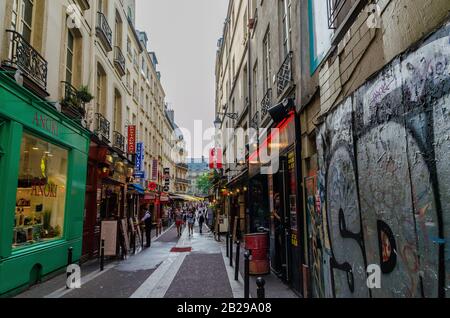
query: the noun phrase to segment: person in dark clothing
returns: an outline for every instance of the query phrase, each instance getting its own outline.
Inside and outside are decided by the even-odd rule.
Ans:
[[[152,217],[151,213],[148,208],[149,207],[145,208],[145,214],[141,221],[142,222],[145,224],[146,242],[146,246],[148,249],[151,245],[151,235]]]
[[[199,225],[199,230],[200,234],[202,234],[203,226],[203,225],[205,221],[204,213],[202,212],[201,211],[198,219]]]

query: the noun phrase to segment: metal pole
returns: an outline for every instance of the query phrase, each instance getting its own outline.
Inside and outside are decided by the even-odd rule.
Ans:
[[[73,247],[69,247],[68,250],[68,266],[72,264],[73,262]]]
[[[144,247],[144,234],[142,230],[142,226],[141,229],[141,248],[143,251]]]
[[[226,256],[229,257],[229,233],[227,233],[226,236]]]
[[[133,253],[135,256],[136,252],[136,232],[134,232],[133,235]]]
[[[72,265],[73,251],[73,247],[69,247],[68,250],[68,266]],[[69,285],[67,285],[67,281],[72,273],[73,273],[73,269],[71,272],[68,272],[66,269],[66,278],[67,276],[66,283],[66,288],[69,289]]]
[[[230,249],[230,266],[233,267],[233,237],[234,236],[230,235],[230,243],[229,241]]]
[[[239,279],[239,274],[240,256],[240,241],[237,241],[236,252],[235,270],[235,281],[238,281]]]
[[[265,297],[265,280],[261,277],[259,277],[256,282],[258,288],[257,289],[257,298],[260,299],[264,299]]]
[[[244,255],[245,257],[245,261],[244,280],[244,297],[245,299],[249,299],[250,297],[249,287],[250,283],[249,275],[250,261],[251,252],[250,251],[246,251]]]
[[[104,255],[105,257],[104,253],[105,241],[106,240],[102,239],[101,243],[101,247],[100,264],[100,271],[103,271],[104,269]]]

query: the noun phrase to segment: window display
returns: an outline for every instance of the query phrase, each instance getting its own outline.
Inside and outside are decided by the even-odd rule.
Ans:
[[[16,198],[16,205],[14,226],[13,247],[17,248],[33,244],[61,238],[63,234],[64,226],[68,155],[68,151],[64,149],[25,133],[22,139],[19,172],[18,186]]]

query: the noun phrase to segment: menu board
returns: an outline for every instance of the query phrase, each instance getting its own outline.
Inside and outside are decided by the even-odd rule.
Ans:
[[[128,235],[127,226],[127,221],[126,219],[122,219],[121,222],[121,234],[123,238],[123,241],[125,245],[124,248],[127,255],[130,248],[130,243]]]
[[[298,225],[297,202],[297,197],[296,193],[297,189],[296,174],[296,159],[295,152],[291,151],[288,155],[288,168],[290,184],[289,185],[289,203],[290,223],[292,236],[291,234],[291,242],[293,246],[298,246]]]
[[[101,240],[104,240],[104,255],[107,256],[116,256],[117,246],[117,225],[118,225],[117,221],[102,221],[101,228]]]

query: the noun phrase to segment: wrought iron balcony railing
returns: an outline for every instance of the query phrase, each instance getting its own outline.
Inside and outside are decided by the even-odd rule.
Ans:
[[[116,68],[121,76],[124,76],[126,72],[126,61],[124,56],[120,48],[116,46],[114,49],[114,63]]]
[[[264,118],[268,112],[268,111],[272,105],[272,88],[268,89],[261,103],[261,113]]]
[[[85,118],[86,111],[85,108],[85,104],[78,96],[78,92],[76,88],[67,82],[61,82],[63,86],[64,92],[64,96],[61,102],[61,111],[67,116],[73,119],[82,120]]]
[[[108,52],[112,51],[112,31],[108,23],[106,16],[101,12],[97,12],[97,19],[96,32],[98,37],[100,38]]]
[[[276,77],[277,87],[277,93],[278,97],[283,94],[283,93],[286,89],[292,82],[293,77],[292,72],[292,64],[293,54],[294,53],[290,52],[285,59],[280,68],[278,72]]]
[[[113,147],[120,151],[120,152],[125,153],[125,137],[120,133],[116,131],[114,131],[113,134]]]
[[[259,117],[259,113],[260,115],[259,111],[257,111],[252,118],[250,122],[250,127],[256,129],[258,129],[260,124]]]
[[[186,185],[190,185],[191,183],[191,181],[186,179],[180,178],[176,178],[176,183],[184,184]]]
[[[101,114],[96,112],[95,117],[96,121],[95,130],[95,134],[99,137],[103,139],[104,141],[109,143],[110,133],[110,122]]]
[[[46,91],[47,87],[48,62],[30,45],[20,33],[12,30],[8,30],[6,31],[10,38],[10,53],[8,59],[2,62],[2,65],[14,68],[21,71],[25,75],[41,89]]]
[[[352,18],[348,19],[349,15],[353,15],[353,18],[356,17],[361,10],[368,2],[368,0],[327,0],[328,27],[333,30],[340,29],[343,23],[350,24],[352,23]]]

